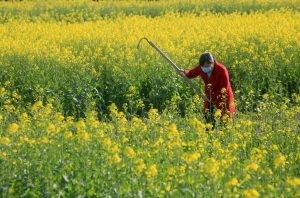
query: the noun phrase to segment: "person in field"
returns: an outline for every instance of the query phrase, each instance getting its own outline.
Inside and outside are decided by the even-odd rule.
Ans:
[[[195,68],[188,70],[190,69],[182,69],[177,72],[181,75],[184,74],[190,79],[194,78],[200,75],[205,85],[204,90],[205,88],[205,94],[208,100],[204,102],[204,112],[205,118],[207,123],[211,123],[215,128],[215,112],[218,108],[221,112],[221,118],[233,118],[234,112],[235,112],[234,97],[232,89],[230,84],[229,75],[227,70],[225,66],[219,62],[213,57],[211,53],[207,52],[200,55],[199,62]]]

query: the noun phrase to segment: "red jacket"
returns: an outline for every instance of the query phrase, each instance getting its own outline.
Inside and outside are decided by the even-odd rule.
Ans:
[[[227,70],[225,66],[220,63],[216,61],[214,61],[214,66],[210,77],[208,78],[207,74],[203,72],[199,64],[194,68],[190,70],[185,70],[186,76],[191,79],[197,77],[199,74],[203,80],[205,84],[205,93],[207,97],[211,99],[211,101],[215,104],[217,108],[222,110],[222,114],[223,116],[226,112],[230,117],[232,117],[232,113],[235,111],[234,100],[233,92],[230,84],[228,71]],[[205,100],[204,105],[204,109],[209,109],[209,102]]]

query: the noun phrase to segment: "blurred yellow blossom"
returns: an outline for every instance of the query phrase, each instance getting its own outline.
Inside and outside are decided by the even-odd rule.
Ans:
[[[18,131],[19,127],[20,126],[16,123],[13,123],[9,124],[8,128],[8,132],[12,133],[16,133]]]
[[[249,190],[245,190],[244,193],[243,193],[246,198],[257,198],[261,195],[260,194],[256,189],[247,189]]]
[[[153,165],[150,165],[146,171],[145,171],[147,178],[151,178],[157,175],[158,173],[157,169],[155,164],[151,164]]]

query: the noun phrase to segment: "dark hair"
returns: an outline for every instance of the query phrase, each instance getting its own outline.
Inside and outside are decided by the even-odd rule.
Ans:
[[[214,62],[214,58],[211,53],[207,52],[203,53],[200,55],[199,62],[200,65],[203,66],[205,62],[213,63]]]

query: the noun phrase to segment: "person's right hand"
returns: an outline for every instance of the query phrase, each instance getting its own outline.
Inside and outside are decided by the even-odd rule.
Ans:
[[[179,69],[178,72],[178,74],[182,76],[184,73],[185,75],[185,70],[183,69]]]

